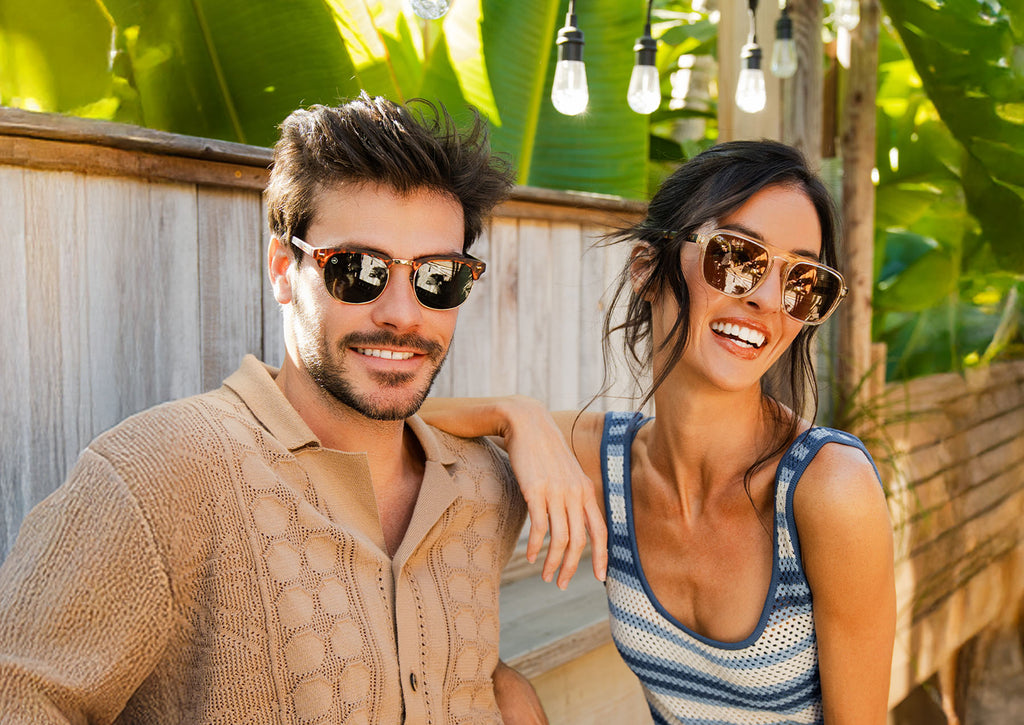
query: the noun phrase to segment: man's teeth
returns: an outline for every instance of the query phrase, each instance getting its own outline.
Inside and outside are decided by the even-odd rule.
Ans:
[[[713,331],[720,334],[731,338],[735,341],[755,348],[759,348],[765,343],[765,336],[762,332],[730,323],[723,323],[717,322],[712,324]]]
[[[400,360],[404,360],[412,358],[414,354],[413,352],[405,352],[379,349],[357,348],[356,350],[359,354],[386,359]]]

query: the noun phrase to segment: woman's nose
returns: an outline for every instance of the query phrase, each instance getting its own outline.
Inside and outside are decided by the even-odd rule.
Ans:
[[[744,302],[764,311],[771,311],[781,308],[782,302],[782,276],[786,266],[784,261],[777,258],[772,258],[770,265],[760,283],[754,290],[743,298]]]

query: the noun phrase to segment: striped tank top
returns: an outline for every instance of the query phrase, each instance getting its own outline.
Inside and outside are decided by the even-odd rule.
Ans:
[[[678,622],[656,599],[638,562],[630,485],[630,447],[637,430],[648,420],[638,413],[607,413],[601,447],[605,501],[609,530],[609,564],[606,587],[614,642],[625,662],[639,678],[655,723],[669,725],[773,725],[823,722],[822,703],[811,595],[802,566],[793,509],[793,494],[800,477],[823,444],[835,442],[860,448],[871,459],[858,438],[834,429],[815,427],[798,437],[781,459],[776,475],[773,566],[770,586],[760,620],[750,636],[739,642],[721,642],[700,635]]]

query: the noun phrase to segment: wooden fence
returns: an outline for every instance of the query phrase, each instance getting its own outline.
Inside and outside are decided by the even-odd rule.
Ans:
[[[80,451],[95,435],[140,409],[217,386],[248,352],[279,365],[283,354],[280,318],[264,274],[267,234],[260,192],[267,178],[268,150],[0,108],[0,237],[8,305],[0,323],[0,556],[7,552],[27,511],[61,483]],[[878,405],[887,421],[872,447],[885,473],[896,532],[899,621],[891,700],[895,705],[916,685],[948,665],[963,642],[1017,613],[1024,580],[1024,363],[1013,362],[959,376],[939,376],[884,388]],[[556,408],[577,407],[602,386],[600,327],[608,287],[625,260],[621,248],[592,246],[607,230],[638,218],[642,205],[611,198],[521,188],[499,210],[473,252],[488,261],[488,271],[461,312],[452,352],[434,390],[445,395],[528,393]],[[544,644],[531,634],[509,656],[530,669],[547,704],[567,713],[552,722],[632,721],[643,708],[638,689],[613,653],[601,610],[582,634],[548,630]],[[545,616],[519,612],[525,631],[534,632]],[[509,589],[510,600],[539,603],[533,593]],[[603,398],[595,407],[627,407],[630,403]],[[604,596],[580,589],[580,603]],[[551,612],[566,610],[563,602],[551,602]],[[611,396],[629,394],[618,386]]]
[[[0,318],[0,427],[0,556],[6,554],[27,511],[60,484],[85,445],[99,433],[132,414],[158,403],[217,387],[247,352],[280,365],[284,348],[279,308],[269,289],[264,265],[268,238],[261,196],[271,158],[269,150],[160,133],[126,126],[0,109],[0,235],[7,278],[8,310]],[[602,386],[600,332],[604,292],[622,265],[622,250],[592,245],[609,228],[635,219],[643,206],[618,199],[520,188],[499,210],[472,252],[488,261],[488,270],[461,313],[449,359],[433,390],[440,395],[530,394],[560,408],[578,407]]]
[[[878,402],[891,421],[875,442],[875,455],[888,460],[883,474],[890,491],[889,502],[895,529],[898,623],[890,701],[895,705],[916,685],[937,672],[947,674],[947,690],[954,676],[957,651],[979,633],[987,636],[1016,624],[1024,589],[1024,362],[1013,362],[970,371],[964,378],[950,373],[918,379],[904,385],[890,384]]]

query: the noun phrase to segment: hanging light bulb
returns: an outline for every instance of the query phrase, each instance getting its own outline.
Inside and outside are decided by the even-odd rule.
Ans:
[[[764,109],[767,98],[764,75],[761,68],[762,52],[756,40],[756,11],[758,0],[748,0],[748,11],[749,27],[748,42],[742,47],[741,56],[741,69],[738,78],[735,99],[737,106],[746,113],[757,113]]]
[[[860,0],[835,0],[835,20],[838,25],[848,31],[855,29],[859,23],[860,17]]]
[[[643,36],[637,40],[633,50],[637,53],[627,92],[627,101],[632,110],[640,114],[649,114],[657,110],[661,102],[660,80],[656,64],[657,41],[651,36],[650,15],[653,0],[648,0],[648,14]]]
[[[558,31],[556,42],[559,59],[556,65],[551,96],[552,104],[558,112],[567,115],[578,115],[586,109],[589,98],[583,54],[584,38],[583,33],[575,26],[576,18],[574,10],[575,0],[570,0],[565,26]]]
[[[764,109],[767,98],[764,75],[761,68],[762,52],[759,46],[755,42],[744,45],[741,53],[742,65],[738,80],[735,99],[737,106],[746,113],[758,113]]]
[[[416,15],[422,18],[430,20],[438,19],[445,15],[450,8],[452,0],[409,0],[411,8]]]
[[[771,71],[777,78],[791,78],[796,72],[798,65],[798,60],[796,44],[793,38],[793,23],[788,14],[788,8],[784,7],[776,24],[776,35],[772,50]]]

